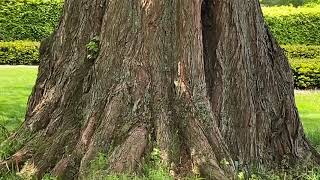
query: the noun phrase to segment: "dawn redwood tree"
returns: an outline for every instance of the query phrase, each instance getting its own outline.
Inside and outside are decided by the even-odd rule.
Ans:
[[[291,165],[303,160],[319,163],[319,156],[305,137],[294,101],[293,79],[287,59],[265,24],[258,0],[116,0],[65,0],[64,12],[58,27],[51,37],[43,41],[40,49],[41,59],[37,81],[30,98],[24,124],[11,139],[23,141],[23,145],[8,159],[0,164],[2,170],[13,165],[17,168],[26,163],[33,163],[39,177],[48,172],[65,179],[84,178],[93,159],[101,152],[107,155],[107,168],[110,173],[139,173],[153,148],[159,148],[164,165],[174,171],[177,177],[196,169],[204,177],[211,179],[232,179],[237,169],[255,167],[276,167],[285,161]]]

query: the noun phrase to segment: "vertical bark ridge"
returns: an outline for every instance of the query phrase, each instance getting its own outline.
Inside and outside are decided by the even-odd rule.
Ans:
[[[310,156],[310,149],[306,148],[305,141],[301,139],[304,135],[302,127],[294,101],[292,74],[288,62],[281,49],[272,36],[264,23],[260,6],[257,1],[236,2],[227,0],[225,1],[204,1],[202,9],[202,18],[205,68],[206,72],[206,80],[212,108],[221,132],[234,161],[238,161],[241,167],[246,168],[252,165],[267,164],[267,162],[280,162],[287,158],[292,162]]]

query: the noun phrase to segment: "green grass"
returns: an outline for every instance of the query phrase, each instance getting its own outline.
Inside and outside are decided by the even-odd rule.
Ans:
[[[317,148],[320,152],[320,91],[296,91],[295,96],[296,102],[301,119],[306,133],[308,137],[311,141]]]
[[[0,124],[5,126],[10,132],[20,125],[24,118],[26,107],[27,101],[30,94],[34,85],[37,72],[37,68],[35,67],[15,66],[17,67],[11,66],[0,66]]]

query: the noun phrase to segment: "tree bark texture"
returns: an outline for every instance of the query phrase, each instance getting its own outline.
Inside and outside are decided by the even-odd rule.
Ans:
[[[319,159],[318,155],[306,140],[294,101],[294,91],[292,74],[287,60],[283,52],[270,33],[264,21],[258,0],[237,1],[233,0],[117,0],[66,0],[63,14],[59,26],[51,37],[41,43],[41,62],[35,87],[29,100],[26,118],[23,126],[17,133],[16,138],[25,131],[30,132],[32,139],[28,140],[20,150],[4,163],[14,163],[18,165],[32,161],[35,165],[39,178],[46,172],[66,179],[84,178],[91,161],[101,152],[106,153],[109,159],[108,170],[113,173],[138,172],[146,157],[154,147],[159,148],[163,162],[179,175],[197,168],[202,176],[208,179],[232,179],[237,168],[279,165],[286,158],[291,164],[303,159]],[[97,51],[88,50],[88,44],[94,40],[98,47]],[[231,162],[228,166],[221,165],[221,161]]]

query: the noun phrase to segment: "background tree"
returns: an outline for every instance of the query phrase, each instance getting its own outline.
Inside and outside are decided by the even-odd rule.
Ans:
[[[101,151],[107,155],[107,168],[110,173],[139,172],[142,164],[147,163],[148,156],[154,147],[160,148],[162,161],[180,176],[194,169],[198,169],[201,175],[209,179],[225,179],[232,178],[236,168],[265,167],[274,167],[286,161],[290,166],[302,160],[319,162],[319,156],[306,139],[294,102],[293,79],[287,59],[265,25],[258,0],[239,1],[227,0],[173,0],[169,1],[151,0],[136,1],[84,0],[67,0],[59,26],[52,36],[43,42],[40,49],[41,59],[37,81],[30,99],[24,124],[11,139],[23,141],[22,146],[16,150],[15,154],[1,165],[2,170],[11,165],[18,168],[25,163],[31,163],[35,165],[37,175],[41,177],[46,171],[65,179],[86,177],[90,163]]]

